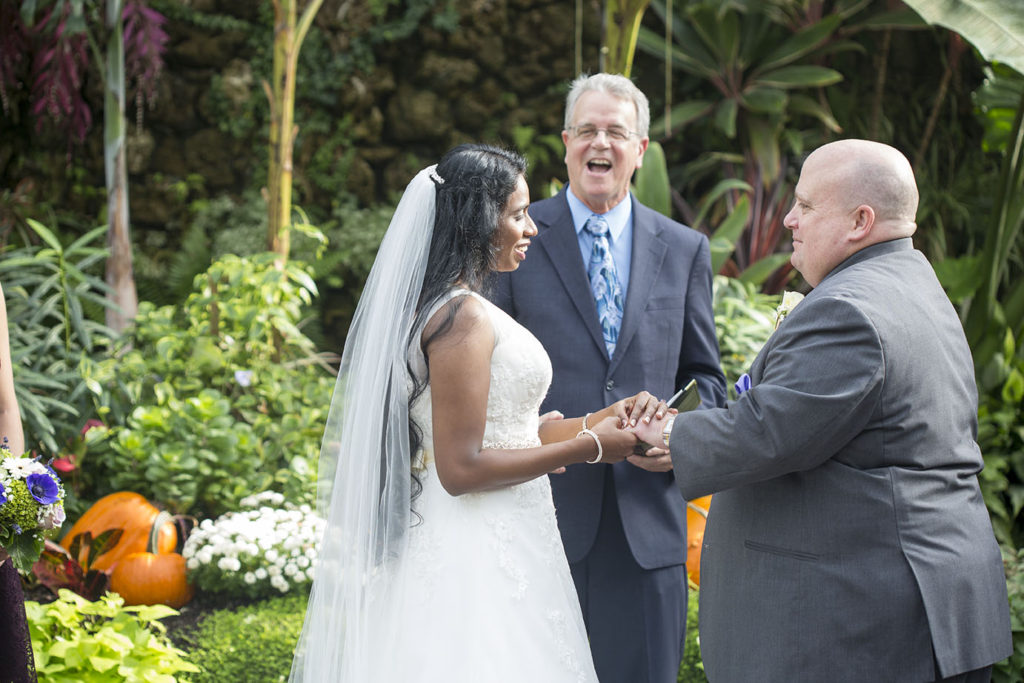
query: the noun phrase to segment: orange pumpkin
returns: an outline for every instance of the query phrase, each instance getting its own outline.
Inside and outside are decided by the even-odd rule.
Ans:
[[[127,491],[122,491],[105,496],[92,505],[71,528],[61,541],[63,547],[68,550],[75,536],[89,530],[94,537],[110,528],[123,528],[123,534],[116,547],[96,558],[89,558],[90,568],[106,571],[114,567],[123,557],[146,550],[151,529],[160,512],[140,494]],[[157,547],[159,553],[169,553],[177,547],[177,529],[171,518],[160,525]]]
[[[193,598],[194,588],[186,581],[186,559],[178,553],[155,554],[148,552],[137,552],[122,558],[112,572],[109,588],[123,597],[127,605],[144,605],[164,604],[176,609],[181,607]]]
[[[688,542],[686,564],[688,576],[694,585],[700,586],[700,559],[706,519],[712,496],[708,495],[694,500],[687,503],[687,536]]]

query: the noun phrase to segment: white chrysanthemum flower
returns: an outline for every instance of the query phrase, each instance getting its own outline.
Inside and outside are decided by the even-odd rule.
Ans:
[[[225,514],[213,521],[206,520],[197,527],[187,541],[183,553],[188,561],[190,576],[201,588],[205,585],[214,590],[232,592],[253,596],[266,594],[268,590],[287,592],[310,581],[322,530],[326,523],[308,505],[296,506],[286,502],[283,495],[275,492],[264,492],[245,497],[241,502],[247,509]]]

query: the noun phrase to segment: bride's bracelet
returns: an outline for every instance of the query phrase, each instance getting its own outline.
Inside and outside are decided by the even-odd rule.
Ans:
[[[597,456],[592,460],[586,460],[586,464],[597,464],[602,460],[603,454],[603,450],[602,445],[598,436],[595,432],[588,428],[583,428],[576,436],[577,439],[582,435],[586,434],[593,438],[597,447]]]

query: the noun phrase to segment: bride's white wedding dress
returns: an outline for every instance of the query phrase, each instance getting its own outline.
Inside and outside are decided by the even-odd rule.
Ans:
[[[549,483],[545,475],[516,486],[452,497],[441,487],[433,460],[430,386],[411,408],[411,415],[422,431],[424,448],[413,468],[423,490],[413,502],[414,526],[408,531],[406,551],[387,573],[388,588],[370,608],[375,646],[387,652],[379,682],[433,681],[485,683],[597,681],[577,598],[557,528]],[[460,293],[476,297],[488,311],[495,337],[483,447],[509,449],[538,446],[538,411],[551,379],[551,364],[542,346],[532,334],[482,297],[463,291],[452,291],[438,306]],[[426,368],[417,342],[409,353],[413,370],[422,377]]]

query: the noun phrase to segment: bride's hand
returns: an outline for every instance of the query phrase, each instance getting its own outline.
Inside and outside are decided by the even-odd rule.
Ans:
[[[551,421],[560,420],[564,418],[563,414],[559,411],[553,410],[539,416],[539,421],[542,425],[544,422]],[[551,471],[550,474],[560,474],[566,472],[566,467],[562,466]]]
[[[622,461],[632,454],[637,441],[636,435],[629,431],[620,428],[620,417],[606,417],[591,428],[600,440],[602,448],[602,463],[614,463]]]
[[[645,425],[653,419],[661,419],[670,410],[665,402],[646,391],[642,391],[635,395],[621,400],[611,406],[614,412],[620,419],[623,426],[634,427],[642,421]]]

